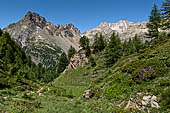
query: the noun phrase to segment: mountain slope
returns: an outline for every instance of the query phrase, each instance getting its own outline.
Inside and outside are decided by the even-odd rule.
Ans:
[[[39,81],[50,81],[49,78],[54,78],[54,75],[48,73],[48,77],[45,76],[47,71],[43,68],[40,65],[39,67],[34,64],[31,60],[30,57],[26,56],[25,52],[24,51],[15,41],[11,39],[10,35],[7,33],[3,33],[1,37],[0,35],[0,89],[4,89],[7,88],[12,89],[16,87],[20,87],[21,86],[26,88],[27,89],[26,87],[29,87],[31,83],[29,82],[34,81],[34,82]],[[25,90],[24,88],[21,90]]]
[[[74,92],[81,93],[82,97],[70,99],[66,101],[62,101],[61,103],[57,102],[57,104],[51,104],[50,108],[50,112],[60,111],[64,113],[69,109],[71,109],[70,112],[77,112],[75,111],[84,112],[93,112],[91,113],[100,112],[105,113],[114,112],[118,113],[145,112],[149,113],[150,112],[158,113],[163,112],[168,113],[170,110],[170,75],[169,66],[170,52],[169,50],[170,46],[170,39],[162,42],[137,54],[132,55],[123,57],[119,59],[117,63],[110,67],[106,68],[104,65],[105,58],[103,53],[98,53],[95,57],[97,65],[96,67],[92,67],[88,65],[83,68],[80,67],[75,70],[69,70],[53,82],[54,86],[62,87],[68,91],[72,90]],[[85,86],[80,84],[87,80],[86,83],[91,82],[85,89],[82,87]],[[83,95],[88,95],[89,97],[84,100]],[[86,89],[84,93],[81,91]],[[87,79],[81,79],[85,77]]]
[[[142,39],[143,41],[146,36],[145,37],[145,33],[147,33],[147,29],[146,26],[147,22],[143,22],[135,23],[124,20],[121,20],[116,23],[108,23],[104,22],[100,24],[100,25],[93,29],[85,32],[81,35],[86,36],[90,39],[93,40],[97,32],[99,35],[100,33],[107,39],[114,33],[120,34],[119,35],[121,40],[126,40],[133,37],[137,34],[138,34],[141,39]]]
[[[67,52],[70,46],[73,46],[77,51],[79,46],[78,42],[80,37],[80,31],[71,24],[65,25],[66,26],[58,25],[54,25],[49,22],[46,21],[45,18],[41,17],[40,15],[36,13],[28,12],[23,19],[22,19],[18,22],[10,25],[3,29],[3,31],[9,32],[9,33],[17,42],[21,44],[21,46],[25,49],[26,53],[30,55],[32,59],[36,64],[41,63],[43,64],[43,66],[51,70],[55,70],[59,54],[63,51]]]
[[[131,55],[129,56],[124,56],[118,60],[115,64],[109,67],[105,67],[105,60],[107,59],[104,52],[99,53],[91,55],[95,58],[97,66],[93,67],[89,64],[84,67],[77,67],[76,70],[72,69],[68,70],[63,74],[61,75],[55,80],[49,84],[41,85],[38,90],[34,90],[33,92],[29,92],[25,93],[20,91],[20,95],[12,96],[12,98],[19,98],[19,100],[10,100],[11,95],[2,101],[3,104],[6,103],[2,108],[3,112],[9,111],[18,112],[36,112],[40,113],[49,112],[58,112],[63,113],[67,112],[74,113],[78,112],[87,113],[91,112],[92,113],[100,112],[105,113],[115,112],[118,113],[145,112],[149,113],[151,112],[158,113],[162,112],[169,113],[170,111],[170,82],[170,70],[169,72],[170,64],[170,50],[169,52],[170,44],[170,40],[167,39],[152,47]]]

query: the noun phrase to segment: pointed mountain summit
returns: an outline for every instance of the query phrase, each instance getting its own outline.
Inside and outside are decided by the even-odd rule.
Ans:
[[[35,25],[40,27],[41,28],[45,27],[46,23],[47,22],[45,18],[36,13],[32,12],[29,11],[25,16],[20,22],[21,24],[25,24],[23,23],[26,22],[28,23],[29,22]]]
[[[58,58],[59,54],[63,51],[67,52],[70,46],[73,46],[77,51],[79,46],[78,42],[80,38],[80,32],[75,26],[71,24],[65,25],[55,25],[50,22],[47,22],[45,18],[36,13],[32,12],[29,11],[24,17],[24,18],[20,20],[16,23],[11,24],[2,30],[8,32],[9,32],[12,38],[13,38],[25,49],[26,53],[30,55],[33,61],[37,64],[41,63],[43,66],[51,70],[55,70],[56,68]]]

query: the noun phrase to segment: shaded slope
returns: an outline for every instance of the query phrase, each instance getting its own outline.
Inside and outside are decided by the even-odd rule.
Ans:
[[[50,73],[49,73],[43,68],[41,66],[37,66],[31,61],[30,57],[26,56],[25,52],[24,51],[15,41],[11,39],[10,35],[8,33],[4,33],[1,37],[0,35],[0,76],[1,74],[0,81],[1,89],[8,88],[13,88],[22,85],[26,87],[30,85],[28,83],[27,85],[27,80],[34,81],[39,81],[37,80],[46,81],[50,81],[50,79],[54,78],[54,75]],[[49,75],[48,76],[47,78],[46,76],[47,72]]]

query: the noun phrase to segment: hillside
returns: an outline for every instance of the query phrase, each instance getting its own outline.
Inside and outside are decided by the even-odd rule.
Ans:
[[[4,28],[3,31],[8,32],[11,36],[13,38],[22,46],[27,54],[31,56],[32,61],[36,64],[42,63],[43,67],[44,67],[52,71],[55,71],[58,60],[58,58],[62,51],[63,51],[67,52],[70,46],[73,46],[77,51],[79,46],[78,42],[80,38],[80,31],[75,27],[71,24],[65,25],[53,25],[52,23],[48,22],[47,22],[45,18],[36,13],[30,12],[28,12],[24,17],[24,18],[20,20],[16,23],[11,24]]]
[[[115,23],[110,23],[102,22],[99,26],[80,35],[80,31],[72,24],[64,25],[54,25],[46,20],[45,18],[36,13],[28,12],[25,17],[16,23],[11,24],[2,30],[0,28],[0,113],[170,113],[170,31],[170,0],[165,0],[160,10],[155,3],[149,17],[149,21],[136,23],[122,20]]]
[[[168,39],[152,47],[139,52],[140,53],[135,53],[129,56],[124,56],[119,59],[115,65],[109,67],[105,67],[105,59],[106,59],[104,51],[93,55],[96,61],[97,66],[93,67],[89,64],[84,67],[78,67],[74,70],[75,69],[70,69],[63,74],[51,83],[42,86],[38,89],[34,91],[27,92],[24,97],[20,96],[11,96],[6,98],[19,98],[17,101],[18,105],[15,104],[16,100],[5,99],[1,102],[6,104],[2,111],[31,112],[36,112],[40,113],[49,112],[58,112],[63,113],[67,112],[74,113],[100,112],[104,113],[113,112],[121,113],[140,112],[152,112],[156,113],[163,112],[168,113],[169,112],[170,99],[169,101],[170,93],[170,86],[169,79],[170,81],[169,70],[170,67],[169,62],[170,54],[169,50],[170,46],[170,40]],[[25,93],[20,92],[21,95]]]

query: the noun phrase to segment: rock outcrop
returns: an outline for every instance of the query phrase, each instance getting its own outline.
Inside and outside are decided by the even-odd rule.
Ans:
[[[85,32],[85,33],[82,34],[82,36],[87,36],[92,42],[96,34],[101,34],[108,40],[113,33],[115,33],[119,35],[121,40],[128,40],[128,39],[133,37],[137,34],[142,40],[145,40],[146,35],[147,31],[147,30],[146,26],[147,22],[143,22],[135,23],[124,20],[122,20],[115,23],[108,23],[104,22],[100,24],[100,25],[93,29]]]
[[[7,27],[3,29],[4,31],[9,32],[12,37],[13,38],[25,49],[26,53],[30,55],[32,59],[36,64],[41,63],[43,64],[43,66],[51,70],[55,70],[58,58],[58,57],[61,53],[63,51],[67,52],[70,46],[72,46],[77,50],[79,49],[79,45],[78,42],[80,38],[80,31],[75,27],[71,24],[65,25],[53,25],[52,23],[48,22],[47,22],[45,18],[36,13],[30,12],[28,12],[23,19],[16,23],[8,25]]]
[[[130,98],[130,99],[126,105],[125,109],[127,110],[128,109],[132,109],[130,108],[135,109],[137,109],[143,112],[148,112],[150,108],[149,106],[151,106],[151,108],[160,108],[160,107],[157,101],[158,101],[156,96],[152,95],[145,95],[144,97],[143,93],[139,92],[141,93],[138,93],[136,98]]]
[[[88,59],[85,54],[85,53],[84,49],[83,51],[79,51],[81,52],[75,54],[70,60],[70,62],[65,71],[63,72],[65,72],[70,69],[76,69],[78,67],[84,67],[87,63],[88,65],[89,60],[88,62]]]

